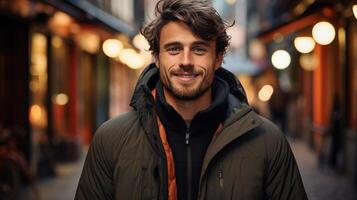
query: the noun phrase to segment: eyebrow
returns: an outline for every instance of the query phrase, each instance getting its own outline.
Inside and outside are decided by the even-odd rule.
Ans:
[[[211,45],[210,44],[209,41],[205,41],[201,40],[203,41],[197,41],[192,43],[192,46],[202,45],[207,47]],[[172,46],[178,45],[182,45],[182,43],[178,42],[171,42],[166,44],[162,47],[165,49],[168,48]]]
[[[201,45],[209,47],[210,46],[210,42],[208,41],[196,41],[198,42],[194,42],[193,45]]]
[[[181,43],[177,42],[172,42],[165,44],[163,47],[164,49],[168,48],[172,46],[181,45]]]

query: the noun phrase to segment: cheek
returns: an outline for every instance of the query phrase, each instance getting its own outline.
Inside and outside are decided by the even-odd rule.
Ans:
[[[160,78],[164,83],[168,83],[169,82],[169,78],[166,70],[165,70],[161,68],[160,69]]]
[[[160,55],[159,58],[160,67],[162,67],[166,69],[164,70],[168,70],[169,67],[175,65],[176,61],[176,58],[172,56],[162,55]]]
[[[196,62],[198,63],[196,64],[201,63],[201,65],[206,66],[215,66],[216,62],[218,58],[215,54],[211,52],[207,52],[207,54],[203,56],[200,56],[196,57]]]
[[[204,69],[204,70],[208,72],[215,71],[216,65],[216,63],[214,59],[207,57],[202,59],[201,58],[194,64],[197,66],[202,66],[200,67]]]

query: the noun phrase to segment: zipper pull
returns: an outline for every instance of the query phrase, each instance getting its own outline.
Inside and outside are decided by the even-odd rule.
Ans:
[[[223,176],[223,170],[219,170],[218,172],[218,176],[220,187],[223,191],[223,179],[224,181]]]
[[[223,170],[218,170],[218,177],[219,179],[223,179]]]
[[[189,143],[189,141],[190,133],[188,128],[186,131],[185,139],[186,141],[186,145],[190,144]]]
[[[219,184],[221,189],[222,191],[223,189],[223,179],[224,181],[223,176],[223,170],[219,170],[218,173]]]

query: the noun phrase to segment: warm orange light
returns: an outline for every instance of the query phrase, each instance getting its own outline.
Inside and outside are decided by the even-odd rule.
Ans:
[[[53,104],[54,103],[58,105],[61,105],[62,106],[67,104],[69,100],[68,96],[66,94],[62,93],[58,94],[57,94],[52,97]]]
[[[142,55],[137,53],[134,49],[129,48],[127,49],[123,49],[120,54],[119,57],[120,61],[127,65],[131,68],[134,69],[138,69],[144,66],[145,65],[145,61],[146,59]]]
[[[42,116],[42,111],[40,106],[38,105],[33,105],[31,108],[30,113],[31,119],[35,120],[33,121],[39,120]]]
[[[89,31],[85,31],[80,34],[78,34],[77,38],[76,38],[79,45],[83,50],[88,52],[94,54],[99,51],[100,45],[100,38],[96,33]]]
[[[68,26],[71,22],[72,21],[69,15],[66,14],[62,12],[56,12],[53,17],[54,21],[55,24],[59,26]]]
[[[32,125],[36,127],[44,128],[47,124],[46,114],[44,110],[44,108],[37,104],[35,104],[30,107],[29,119]]]
[[[35,76],[42,75],[47,73],[47,57],[46,53],[47,47],[47,40],[45,35],[40,33],[34,33],[32,37],[31,59],[31,64],[30,71],[31,75]]]
[[[315,41],[310,37],[298,37],[294,39],[294,45],[297,50],[301,53],[308,53],[312,51],[314,49],[315,45]]]
[[[60,37],[56,36],[54,36],[51,41],[52,46],[56,48],[60,48],[63,44],[62,39]]]
[[[102,46],[102,49],[105,55],[107,55],[109,57],[114,58],[119,56],[122,49],[123,49],[123,45],[121,41],[117,39],[109,39],[105,40]]]
[[[317,66],[317,62],[315,56],[312,54],[305,54],[301,55],[299,60],[300,62],[301,67],[305,70],[308,71],[313,71]]]

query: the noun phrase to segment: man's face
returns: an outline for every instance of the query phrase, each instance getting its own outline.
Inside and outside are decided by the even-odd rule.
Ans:
[[[219,68],[222,62],[223,54],[216,54],[216,40],[208,41],[204,40],[194,35],[191,31],[188,26],[180,22],[170,22],[162,28],[160,36],[160,49],[159,53],[156,57],[156,64],[160,70],[160,77],[163,83],[165,90],[171,94],[174,98],[181,100],[193,100],[201,96],[210,89],[214,78],[214,71]]]

